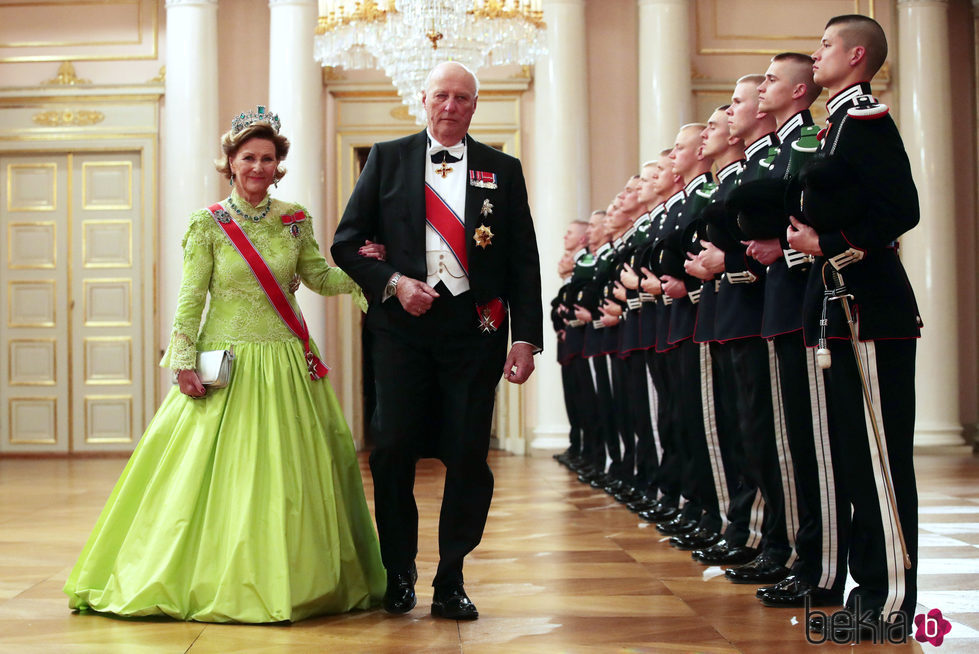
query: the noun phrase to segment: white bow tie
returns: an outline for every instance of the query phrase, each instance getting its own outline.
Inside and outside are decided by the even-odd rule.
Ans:
[[[465,141],[461,141],[454,146],[447,147],[437,142],[432,143],[428,150],[429,157],[445,151],[450,155],[458,159],[461,159],[465,153]]]

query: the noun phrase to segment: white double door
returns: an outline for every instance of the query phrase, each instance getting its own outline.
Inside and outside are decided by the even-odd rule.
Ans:
[[[0,301],[4,315],[0,325],[0,386],[3,414],[0,429],[0,453],[53,453],[132,450],[144,428],[154,375],[147,363],[152,361],[153,297],[145,291],[152,287],[153,262],[142,257],[147,211],[142,183],[140,151],[7,154],[0,156],[0,230],[5,242]]]

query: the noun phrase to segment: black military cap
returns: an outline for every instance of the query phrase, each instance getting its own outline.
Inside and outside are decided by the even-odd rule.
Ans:
[[[745,183],[732,189],[726,201],[727,208],[736,218],[737,224],[745,240],[761,240],[777,238],[784,234],[789,222],[785,207],[785,197],[787,182],[780,178],[764,178]]]
[[[734,218],[730,213],[724,203],[716,201],[709,204],[701,211],[700,218],[705,226],[705,238],[718,248],[726,252],[738,249],[741,245],[742,236]]]
[[[857,177],[846,162],[840,157],[817,156],[806,162],[797,178],[786,189],[785,202],[787,210],[802,221],[810,225],[819,233],[838,231],[860,219],[864,213],[861,190],[856,181]]]

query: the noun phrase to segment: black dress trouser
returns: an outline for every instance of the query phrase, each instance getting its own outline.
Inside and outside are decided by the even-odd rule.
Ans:
[[[373,336],[372,358],[378,401],[371,425],[375,444],[369,460],[374,483],[375,514],[383,563],[389,572],[407,572],[417,555],[418,514],[413,491],[416,461],[422,456],[435,456],[445,464],[446,474],[439,523],[439,564],[434,582],[436,586],[463,582],[463,558],[480,543],[493,492],[493,476],[487,461],[495,393],[506,357],[507,325],[490,335],[480,332],[476,324],[473,298],[469,292],[454,297],[440,285],[440,296],[425,315],[414,319],[397,306],[371,307],[375,311],[388,311],[389,320],[373,326],[368,315],[368,326]]]

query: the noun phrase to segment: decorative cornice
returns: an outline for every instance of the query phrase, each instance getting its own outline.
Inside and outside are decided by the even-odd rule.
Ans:
[[[168,9],[179,6],[215,6],[218,4],[218,0],[165,0],[165,8]]]
[[[100,123],[105,119],[105,115],[99,111],[85,110],[73,111],[69,109],[62,110],[54,110],[39,112],[32,117],[33,121],[39,125],[47,127],[82,126],[94,125]]]
[[[68,85],[91,84],[91,80],[78,78],[76,75],[74,67],[71,62],[65,61],[60,66],[57,74],[54,78],[41,82],[41,85]]]
[[[897,6],[910,5],[917,5],[921,6],[936,5],[940,5],[946,7],[949,5],[949,0],[897,0]],[[973,4],[977,3],[973,0]]]

